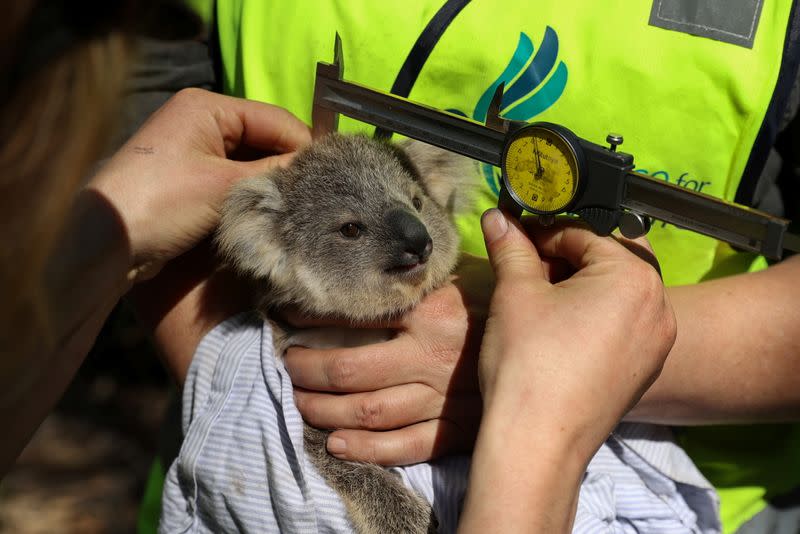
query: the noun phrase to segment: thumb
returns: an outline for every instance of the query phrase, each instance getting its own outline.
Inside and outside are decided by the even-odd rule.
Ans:
[[[296,152],[286,153],[268,156],[260,159],[249,161],[237,161],[237,164],[251,175],[261,174],[277,168],[284,168],[288,166],[296,155]]]
[[[544,279],[544,269],[539,255],[534,245],[519,225],[518,221],[496,208],[486,210],[481,219],[481,225],[490,262],[496,274],[498,281],[531,278]]]

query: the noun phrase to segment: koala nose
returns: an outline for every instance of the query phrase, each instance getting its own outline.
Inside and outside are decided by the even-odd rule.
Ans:
[[[393,210],[386,215],[385,220],[390,231],[397,244],[397,254],[396,261],[399,266],[410,266],[427,261],[432,251],[432,240],[424,224],[414,215],[404,210]]]

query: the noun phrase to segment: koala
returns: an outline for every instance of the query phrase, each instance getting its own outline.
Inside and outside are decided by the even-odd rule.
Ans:
[[[426,294],[444,283],[456,265],[460,241],[451,216],[469,207],[469,159],[414,141],[399,145],[376,141],[364,136],[329,134],[298,153],[290,166],[240,182],[233,188],[223,206],[216,242],[225,261],[255,284],[258,309],[271,324],[278,358],[292,345],[326,348],[358,345],[389,339],[391,331],[320,328],[297,331],[273,318],[273,311],[289,304],[315,316],[331,316],[354,321],[372,321],[399,315],[415,306]],[[377,465],[339,460],[325,451],[328,432],[305,425],[304,444],[307,454],[324,479],[342,497],[355,530],[360,533],[436,532],[436,520],[429,504],[402,484],[399,478]]]

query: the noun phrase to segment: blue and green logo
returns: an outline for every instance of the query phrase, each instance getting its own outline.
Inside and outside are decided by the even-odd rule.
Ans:
[[[526,33],[521,33],[513,56],[500,76],[490,85],[479,99],[471,115],[457,109],[447,110],[481,122],[485,121],[490,102],[498,86],[503,82],[504,90],[500,110],[501,115],[505,118],[517,121],[530,121],[554,104],[564,92],[567,83],[568,73],[566,64],[558,59],[559,44],[557,34],[554,29],[548,26],[537,52],[532,41]],[[499,194],[500,169],[481,163],[480,170],[490,188],[495,194]]]

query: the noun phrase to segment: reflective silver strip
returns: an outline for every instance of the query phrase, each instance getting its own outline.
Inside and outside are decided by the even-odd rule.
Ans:
[[[654,0],[649,25],[699,36],[748,48],[752,48],[759,22],[763,0]]]

